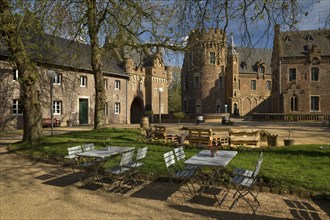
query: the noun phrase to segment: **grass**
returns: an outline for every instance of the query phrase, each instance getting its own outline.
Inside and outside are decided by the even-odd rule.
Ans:
[[[301,145],[297,146],[257,149],[253,150],[249,149],[240,149],[239,152],[226,168],[225,172],[230,173],[234,167],[240,167],[253,170],[261,149],[264,153],[264,159],[259,176],[262,178],[264,186],[281,187],[292,190],[296,190],[305,189],[309,190],[330,192],[330,152],[330,145],[323,145],[322,149],[317,145]],[[149,146],[148,155],[145,161],[144,172],[154,178],[161,176],[166,175],[166,170],[163,159],[163,154],[168,151],[173,150],[173,146],[167,144],[163,145],[149,144],[144,143],[143,138],[139,129],[126,129],[107,128],[97,131],[84,131],[74,132],[58,135],[51,137],[44,137],[39,140],[38,144],[30,145],[22,143],[10,146],[10,149],[25,155],[48,160],[59,161],[63,161],[64,157],[67,153],[67,147],[79,145],[86,143],[93,143],[98,147],[103,147],[110,143],[106,140],[110,138],[111,145],[120,146],[140,147]],[[188,158],[197,153],[201,149],[191,148],[185,148],[186,157]]]

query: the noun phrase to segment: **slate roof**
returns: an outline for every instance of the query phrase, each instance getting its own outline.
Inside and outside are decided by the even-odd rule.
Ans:
[[[271,63],[272,49],[251,48],[243,48],[237,47],[239,48],[235,48],[236,52],[239,54],[239,73],[257,73],[258,70],[256,64],[257,62],[261,61],[265,62],[266,66],[266,74],[271,74],[271,69],[270,65]]]
[[[309,43],[313,45],[317,45],[321,50],[321,56],[330,56],[330,29],[324,29],[322,30],[308,30],[304,31],[286,32],[281,32],[280,37],[281,57],[294,57],[305,56],[307,51],[307,44]]]
[[[87,71],[92,71],[92,68],[90,58],[91,54],[90,45],[85,44],[50,35],[44,34],[45,35],[30,38],[27,46],[29,54],[32,56],[33,61],[38,62],[45,64],[57,65],[59,66],[76,69]],[[113,58],[108,53],[104,52],[102,55],[102,71],[107,74],[110,74],[124,77],[128,77],[128,74],[123,71],[117,64]],[[3,39],[0,39],[0,55],[7,57],[11,57],[11,54],[8,50],[6,44]]]

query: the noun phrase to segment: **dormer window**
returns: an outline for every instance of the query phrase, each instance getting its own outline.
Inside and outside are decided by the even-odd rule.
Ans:
[[[258,70],[260,74],[264,74],[265,72],[265,67],[263,66],[259,66],[259,69]]]
[[[241,61],[241,68],[246,69],[247,69],[247,64],[244,60],[242,63]]]
[[[285,39],[286,44],[287,43],[291,43],[292,41],[292,40],[290,36],[286,36]]]
[[[310,32],[305,38],[307,41],[313,41],[313,38]]]

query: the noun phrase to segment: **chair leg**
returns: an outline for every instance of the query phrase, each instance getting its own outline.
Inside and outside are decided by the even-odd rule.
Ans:
[[[238,201],[242,198],[251,208],[253,212],[253,214],[255,214],[257,209],[260,205],[259,201],[258,201],[256,196],[254,195],[253,194],[250,190],[251,189],[246,189],[242,191],[239,190],[241,189],[237,189],[236,193],[235,191],[235,196],[238,192],[239,195],[233,202],[231,206],[230,205],[230,209],[232,209]],[[249,194],[252,195],[252,196],[257,203],[256,207],[253,207],[253,206],[249,200],[247,200],[245,196]]]

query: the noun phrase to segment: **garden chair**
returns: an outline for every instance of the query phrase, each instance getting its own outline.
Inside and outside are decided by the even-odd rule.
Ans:
[[[88,151],[96,149],[95,148],[95,147],[94,143],[89,143],[87,144],[83,144],[82,147],[83,151]]]
[[[235,168],[233,172],[234,175],[238,175],[246,177],[250,177],[250,179],[253,175],[255,171],[256,170],[251,170],[240,168]],[[259,156],[258,162],[256,164],[256,168],[257,166],[259,161],[263,159],[263,152],[261,152]]]
[[[130,151],[122,154],[121,159],[118,165],[109,169],[107,169],[104,171],[108,178],[110,178],[112,181],[116,186],[116,187],[123,196],[122,184],[121,186],[121,184],[128,179],[128,177],[134,181],[136,181],[132,179],[131,172],[132,169],[129,167],[125,167],[129,164],[133,162],[132,161],[134,155],[134,151]],[[110,187],[110,184],[107,191],[109,191]]]
[[[76,160],[74,159],[78,158],[77,154],[82,152],[82,150],[81,146],[74,146],[76,147],[71,147],[67,148],[68,151],[68,155],[64,157],[67,159],[72,160]]]
[[[183,148],[182,146],[174,149],[174,153],[176,157],[176,160],[178,161],[178,165],[182,170],[182,167],[180,165],[179,161],[184,161],[185,159],[185,153]],[[183,169],[190,170],[196,170],[196,171],[200,169],[200,167],[196,165],[185,165],[183,168]]]
[[[96,177],[95,172],[96,167],[98,162],[94,161],[87,161],[77,155],[83,151],[81,146],[76,146],[74,147],[69,147],[68,150],[68,154],[65,158],[70,160],[70,165],[72,169],[73,173],[83,172],[84,175],[78,175],[78,177],[82,185],[84,185],[89,182],[87,181],[88,177],[92,177],[92,181],[94,181]]]
[[[146,180],[146,176],[145,178],[140,172],[138,168],[142,167],[145,164],[141,161],[147,156],[148,148],[149,147],[145,147],[143,148],[139,148],[136,155],[135,161],[133,161],[130,163],[125,165],[125,167],[127,167],[133,169],[132,175],[132,179],[134,174],[138,176],[144,178],[142,179]],[[135,183],[137,182],[135,181],[134,181]]]
[[[173,151],[168,152],[164,154],[164,159],[170,181],[173,186],[175,186],[173,179],[175,178],[175,179],[179,180],[178,184],[179,190],[183,196],[186,201],[185,195],[181,189],[181,186],[186,185],[188,188],[192,196],[195,194],[195,189],[192,183],[191,182],[192,176],[193,178],[195,174],[195,170],[192,170],[178,169],[178,166],[174,165],[176,164],[175,157]],[[192,189],[191,189],[188,184],[189,182],[192,187]]]
[[[238,196],[233,202],[230,208],[231,210],[237,202],[242,198],[252,209],[254,215],[259,205],[260,207],[260,203],[257,198],[257,193],[256,195],[252,193],[253,188],[255,184],[257,181],[257,176],[260,170],[263,159],[259,159],[261,160],[258,160],[256,168],[254,172],[253,173],[252,177],[247,177],[239,175],[235,175],[231,180],[231,182],[234,186],[236,190],[234,197],[238,194],[240,194]],[[247,195],[251,195],[256,203],[255,207],[251,204],[251,200],[250,202],[246,197]]]

